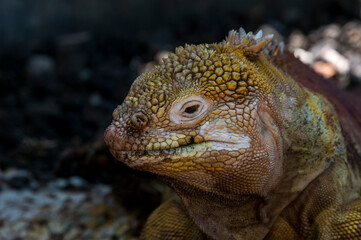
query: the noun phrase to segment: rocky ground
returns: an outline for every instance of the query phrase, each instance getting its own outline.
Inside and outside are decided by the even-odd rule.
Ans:
[[[30,183],[31,188],[25,189],[16,189],[5,187],[4,186],[0,194],[0,220],[1,226],[0,239],[24,239],[31,240],[62,239],[66,240],[75,239],[133,239],[126,233],[138,224],[134,216],[127,214],[124,208],[116,203],[111,193],[111,187],[108,185],[100,184],[94,185],[90,188],[80,177],[73,177],[68,179],[57,179],[44,186],[39,186],[34,182]],[[5,181],[12,173],[23,174],[24,172],[14,170],[1,175]]]
[[[135,196],[130,192],[126,194],[119,194],[123,189],[119,189],[116,195],[113,188],[110,184],[92,184],[80,177],[74,176],[67,178],[57,178],[45,183],[40,183],[36,181],[29,171],[21,170],[12,168],[0,173],[0,239],[8,240],[19,239],[33,240],[62,239],[66,240],[97,239],[137,239],[144,217],[144,211],[149,212],[146,208],[139,206],[143,202],[145,206],[152,205],[152,199],[147,196],[146,192],[153,188],[152,196],[157,196],[163,191],[163,187],[155,182],[145,183],[143,187],[136,186],[141,190],[147,187],[142,194],[142,199],[134,200]],[[117,197],[123,197],[120,201]]]
[[[81,31],[52,39],[31,42],[31,50],[21,46],[0,50],[0,240],[28,239],[137,239],[142,225],[149,214],[161,201],[165,187],[151,174],[137,172],[113,160],[102,140],[103,131],[111,120],[111,112],[123,99],[136,76],[156,64],[179,44],[201,42],[209,38],[209,42],[222,41],[217,37],[227,35],[224,26],[237,25],[245,19],[231,18],[227,24],[219,17],[219,23],[212,33],[205,34],[200,29],[207,21],[193,28],[181,27],[176,29],[153,32],[149,35],[139,32],[137,36],[121,35],[112,39],[103,39],[101,35],[95,35],[90,31]],[[352,94],[361,95],[361,23],[359,19],[351,20],[346,17],[322,15],[328,22],[336,22],[315,28],[312,21],[306,19],[300,29],[291,21],[300,18],[298,11],[287,11],[286,24],[269,20],[265,28],[274,27],[284,36],[284,40],[294,54],[317,72]],[[249,18],[245,24],[246,30],[264,20]],[[256,7],[252,14],[257,17],[257,11],[264,12],[264,8]],[[208,14],[204,13],[199,19],[207,19]]]

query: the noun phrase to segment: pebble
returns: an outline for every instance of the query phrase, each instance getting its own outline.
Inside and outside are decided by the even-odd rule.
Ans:
[[[55,71],[55,63],[53,59],[49,56],[42,54],[35,54],[37,55],[33,55],[28,61],[28,65],[27,68],[29,75],[37,77],[41,76],[45,74],[53,74]]]
[[[361,84],[361,54],[350,52],[352,51],[350,51],[345,54],[348,59],[349,59],[350,63],[350,69],[351,79],[360,84]]]
[[[318,61],[313,64],[313,66],[314,70],[325,78],[330,78],[336,75],[337,72],[334,66],[333,65],[326,62],[320,61]]]
[[[9,187],[16,189],[28,188],[30,185],[34,187],[35,187],[36,183],[34,183],[35,180],[30,172],[22,169],[18,169],[10,168],[0,174],[0,182],[2,179],[3,184]]]
[[[30,231],[25,239],[26,240],[46,240],[50,239],[50,234],[47,228],[42,226],[36,225],[35,224],[34,230]]]
[[[88,182],[82,178],[77,176],[73,176],[68,179],[69,185],[69,186],[74,188],[77,189],[87,189],[88,187]]]
[[[294,30],[289,37],[288,42],[288,46],[291,50],[296,49],[306,49],[308,46],[308,40],[306,36],[301,32],[297,30]]]
[[[51,234],[55,234],[58,235],[62,234],[68,230],[71,226],[73,224],[69,221],[61,221],[57,219],[51,219],[48,223],[48,228]]]
[[[304,63],[309,65],[313,63],[315,58],[313,53],[305,50],[301,48],[295,48],[294,51],[294,55]]]
[[[58,178],[48,183],[47,186],[50,189],[73,189],[84,190],[89,189],[89,183],[85,180],[82,178],[78,176],[73,176],[66,179],[64,178]]]

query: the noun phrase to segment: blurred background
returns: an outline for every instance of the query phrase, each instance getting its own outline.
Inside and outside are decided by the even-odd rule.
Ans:
[[[152,67],[177,46],[189,43],[220,42],[230,30],[242,27],[247,31],[255,31],[261,27],[278,30],[294,54],[317,72],[352,94],[361,95],[361,0],[225,0],[221,1],[211,0],[107,0],[0,0],[0,239],[136,239],[147,215],[160,203],[164,187],[153,175],[134,171],[113,159],[105,147],[102,136],[105,129],[111,121],[111,114],[115,107],[122,102],[133,80],[142,72]]]

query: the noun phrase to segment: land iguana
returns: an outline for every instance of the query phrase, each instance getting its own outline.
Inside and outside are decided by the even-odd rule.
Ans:
[[[317,75],[290,54],[281,43],[277,43],[271,35],[246,33],[242,28],[238,31],[231,31],[223,42],[211,44],[187,45],[178,48],[153,69],[140,75],[134,82],[125,101],[114,110],[112,123],[105,132],[105,140],[115,158],[135,169],[152,172],[160,176],[177,194],[179,198],[172,198],[162,204],[151,214],[141,234],[141,239],[361,239],[361,180],[360,175],[361,157],[361,104],[358,98],[351,98]]]

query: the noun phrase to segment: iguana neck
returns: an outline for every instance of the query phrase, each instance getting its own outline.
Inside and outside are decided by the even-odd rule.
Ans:
[[[346,159],[346,149],[337,114],[333,107],[323,96],[311,92],[307,89],[299,84],[280,68],[275,66],[273,62],[264,57],[259,58],[257,66],[262,66],[257,70],[266,77],[270,78],[271,92],[274,108],[274,118],[278,117],[281,121],[279,127],[282,133],[282,137],[284,153],[283,158],[283,178],[281,182],[288,181],[293,182],[292,191],[302,190],[309,182],[304,180],[310,178],[310,181],[322,172],[337,158]]]
[[[282,120],[281,132],[284,146],[283,173],[281,184],[278,188],[283,192],[287,189],[289,190],[285,192],[300,192],[314,179],[330,166],[333,161],[346,161],[346,149],[339,122],[337,115],[333,107],[323,96],[313,93],[302,87],[287,75],[283,74],[279,84],[275,86],[275,92],[279,93],[276,97],[278,100],[278,110]]]
[[[266,223],[267,227],[264,227],[262,221],[265,222],[263,209],[265,204],[264,199],[257,196],[246,195],[246,196],[229,194],[228,196],[215,194],[211,192],[207,192],[196,188],[186,183],[175,180],[166,178],[165,180],[175,191],[180,197],[189,215],[199,228],[209,236],[215,239],[262,239],[268,231],[269,227]]]
[[[273,87],[273,99],[277,100],[278,113],[282,121],[281,130],[284,147],[283,162],[283,174],[278,186],[273,191],[269,193],[268,199],[268,203],[265,207],[265,211],[271,220],[275,219],[279,213],[315,180],[335,162],[345,163],[347,159],[346,149],[337,114],[332,106],[323,96],[311,92],[300,85],[288,75],[282,72],[269,61],[264,63],[276,79],[272,81]]]

